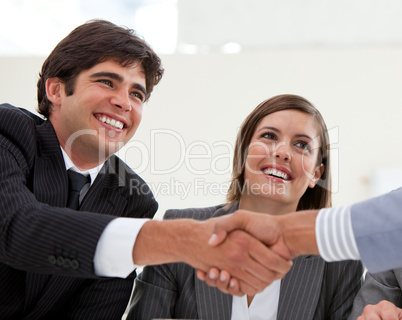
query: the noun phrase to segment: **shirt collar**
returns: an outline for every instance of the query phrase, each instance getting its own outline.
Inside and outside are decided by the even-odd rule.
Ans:
[[[61,146],[60,147],[63,157],[66,168],[66,170],[72,169],[73,170],[84,175],[90,175],[91,179],[91,185],[92,185],[101,169],[102,169],[103,163],[93,168],[83,171],[81,171],[77,168],[76,168],[74,164],[70,158]]]

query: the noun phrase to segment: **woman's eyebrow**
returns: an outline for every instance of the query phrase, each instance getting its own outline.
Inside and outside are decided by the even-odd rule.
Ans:
[[[270,130],[280,133],[280,130],[274,127],[269,126],[265,126],[261,128],[257,131],[260,132],[258,131],[268,130],[266,129]]]
[[[282,132],[278,129],[279,128],[269,126],[265,126],[261,128],[257,131],[259,132],[265,130],[271,130],[278,133]],[[299,138],[303,137],[309,139],[309,140],[313,140],[314,139],[309,136],[310,135],[304,134],[297,134],[294,136]]]

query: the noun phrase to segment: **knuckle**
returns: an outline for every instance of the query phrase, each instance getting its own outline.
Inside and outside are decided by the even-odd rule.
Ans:
[[[365,306],[363,310],[363,313],[369,313],[373,311],[374,306],[370,304],[369,304]]]

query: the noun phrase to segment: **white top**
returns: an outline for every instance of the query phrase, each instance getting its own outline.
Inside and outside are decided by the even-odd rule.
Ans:
[[[249,307],[247,301],[247,295],[241,297],[233,296],[232,309],[232,315],[231,320],[276,320],[277,316],[279,301],[279,297],[281,280],[277,280],[267,287],[261,292],[255,295]]]

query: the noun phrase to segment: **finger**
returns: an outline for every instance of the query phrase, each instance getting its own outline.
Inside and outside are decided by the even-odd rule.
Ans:
[[[255,261],[261,265],[262,269],[253,274],[256,276],[260,275],[262,279],[270,276],[270,272],[274,274],[276,279],[281,278],[289,271],[293,264],[294,263],[290,260],[285,259],[274,252],[267,247],[256,239],[252,238],[250,241],[250,245],[249,254]]]
[[[238,257],[233,256],[233,260],[237,266],[241,265],[241,268],[233,269],[228,270],[232,276],[241,281],[246,283],[259,293],[275,280],[282,278],[291,269],[292,262],[284,259],[272,251],[259,241],[243,231],[235,231],[230,234],[230,240],[243,244],[241,252],[236,252]],[[249,287],[246,291],[242,285],[241,290],[249,294]]]
[[[218,288],[224,288],[227,290],[229,286],[231,276],[230,278],[230,273],[225,270],[221,270],[218,279],[217,284]]]
[[[239,281],[235,278],[231,278],[229,273],[225,270],[221,271],[218,280],[212,272],[212,279],[206,275],[208,274],[200,270],[197,270],[197,276],[200,280],[204,281],[209,285],[213,287],[217,287],[222,292],[237,296],[242,296],[246,293],[240,291]]]
[[[213,277],[213,280],[211,277],[210,279],[218,289],[226,293],[230,292],[229,291],[230,278],[230,274],[227,271],[223,270],[219,272],[219,276],[217,278]],[[220,271],[218,270],[216,269],[216,271]]]
[[[213,268],[207,272],[205,277],[204,282],[210,286],[215,287],[217,287],[222,291],[225,293],[229,293],[228,292],[227,288],[223,287],[218,287],[218,280],[217,272],[219,275],[219,271],[217,271],[219,269]],[[214,271],[215,269],[216,271]]]
[[[251,296],[255,296],[258,293],[262,291],[260,290],[259,290],[250,285],[248,282],[240,281],[239,282],[239,290],[240,292]]]
[[[196,274],[198,278],[199,279],[203,281],[205,281],[206,275],[207,274],[203,271],[198,269],[197,271],[196,269]]]
[[[238,280],[234,278],[231,278],[230,281],[228,291],[229,294],[237,296],[242,296],[246,293],[240,291],[240,285]]]

